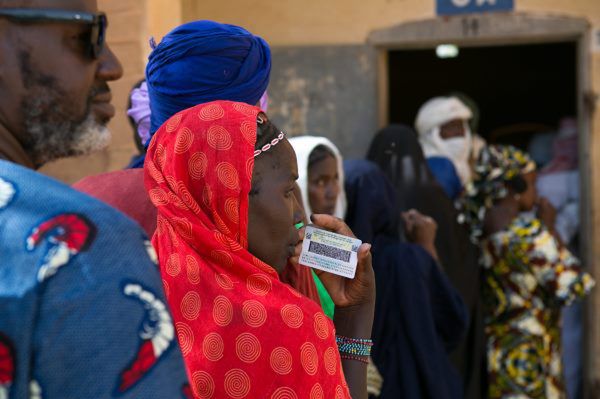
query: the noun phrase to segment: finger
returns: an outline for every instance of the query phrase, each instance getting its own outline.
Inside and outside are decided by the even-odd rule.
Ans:
[[[409,234],[411,234],[413,231],[415,227],[415,225],[414,221],[409,219],[409,220],[406,221],[406,229]]]
[[[317,227],[354,238],[355,236],[351,230],[344,221],[340,219],[330,215],[320,214],[311,214],[311,220]]]
[[[357,273],[363,273],[367,271],[372,267],[372,263],[371,244],[363,243],[358,250],[358,254],[357,258],[358,262],[357,267]]]
[[[420,216],[420,213],[415,209],[411,209],[408,211],[409,217],[414,218],[416,218]]]

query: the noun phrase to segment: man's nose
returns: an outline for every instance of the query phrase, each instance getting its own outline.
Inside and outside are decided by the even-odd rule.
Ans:
[[[99,57],[99,61],[97,73],[97,78],[103,81],[114,81],[120,79],[123,75],[123,69],[121,64],[117,58],[108,45],[105,46]]]

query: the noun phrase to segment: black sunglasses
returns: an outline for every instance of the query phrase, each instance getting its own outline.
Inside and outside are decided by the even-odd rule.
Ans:
[[[106,15],[102,12],[98,13],[91,13],[63,10],[45,9],[9,8],[3,9],[0,8],[0,16],[18,22],[30,23],[41,22],[51,22],[74,23],[91,25],[91,30],[88,54],[94,59],[98,58],[104,47],[106,30],[108,23]]]

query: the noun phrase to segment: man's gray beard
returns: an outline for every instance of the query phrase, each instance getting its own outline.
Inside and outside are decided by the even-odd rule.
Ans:
[[[35,70],[32,64],[30,51],[24,49],[19,54],[19,59],[22,75],[23,85],[27,92],[27,96],[22,100],[21,107],[24,123],[25,134],[22,143],[24,149],[32,160],[35,166],[39,167],[48,162],[62,158],[88,154],[103,149],[109,144],[111,135],[104,123],[97,122],[90,109],[92,100],[98,93],[110,90],[106,84],[92,88],[86,100],[84,116],[77,116],[77,110],[81,110],[81,105],[74,101],[59,85],[55,77]]]
[[[86,155],[104,149],[110,143],[111,135],[109,130],[104,124],[98,123],[92,113],[88,112],[86,118],[82,121],[69,120],[67,115],[63,115],[61,103],[57,101],[54,107],[49,107],[45,104],[36,103],[28,104],[25,113],[25,126],[28,136],[29,147],[26,149],[36,166],[40,166],[48,162],[67,157]],[[48,115],[51,111],[52,115]]]

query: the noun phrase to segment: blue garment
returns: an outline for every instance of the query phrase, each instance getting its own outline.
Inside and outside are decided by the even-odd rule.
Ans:
[[[269,82],[271,66],[271,54],[268,44],[261,38],[252,34],[241,27],[209,21],[195,21],[178,27],[166,35],[150,55],[146,73],[152,115],[150,132],[153,134],[165,121],[178,112],[196,105],[216,100],[231,100],[256,105],[266,90]]]
[[[155,255],[149,242],[137,225],[117,211],[48,177],[8,162],[0,161],[0,380],[0,397],[21,398],[37,397],[46,399],[61,398],[183,398],[190,393],[184,366],[164,296],[159,271],[153,260]]]
[[[344,161],[345,184],[348,203],[346,221],[357,237],[366,242],[371,242],[377,290],[375,314],[372,336],[374,343],[372,358],[384,380],[380,398],[427,399],[463,399],[461,378],[451,362],[448,354],[461,342],[468,325],[467,309],[459,295],[434,259],[419,245],[400,243],[398,236],[399,215],[397,209],[394,189],[381,170],[375,165],[367,161]]]
[[[428,157],[427,162],[428,166],[435,178],[449,198],[453,200],[456,200],[462,191],[463,187],[454,165],[448,158],[442,157]]]
[[[584,344],[583,317],[583,304],[580,302],[576,302],[567,307],[563,307],[561,316],[562,316],[561,340],[563,367],[563,371],[565,378],[565,384],[569,399],[583,399],[583,353],[582,349]]]

